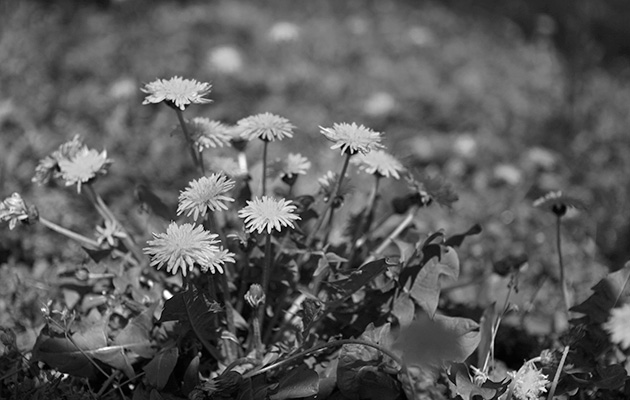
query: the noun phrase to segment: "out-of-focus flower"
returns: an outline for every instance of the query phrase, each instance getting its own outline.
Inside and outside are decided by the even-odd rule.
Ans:
[[[168,227],[166,233],[153,234],[154,239],[147,242],[149,246],[143,249],[144,253],[150,255],[151,259],[150,265],[155,266],[159,269],[165,264],[168,272],[174,275],[181,269],[183,276],[194,269],[195,264],[205,268],[210,268],[214,274],[216,265],[221,263],[220,256],[225,263],[227,256],[221,256],[223,250],[218,245],[218,235],[205,231],[201,225],[195,226],[187,223],[180,225],[173,222]]]
[[[385,147],[381,144],[382,134],[374,131],[362,125],[342,123],[335,123],[332,128],[328,128],[320,127],[321,132],[326,138],[334,143],[331,149],[341,148],[342,154],[346,154],[353,155],[359,152],[365,154],[373,150]]]
[[[610,338],[612,342],[620,345],[624,349],[630,348],[630,303],[611,310],[609,320],[603,324],[603,328],[610,334]]]
[[[324,196],[324,200],[327,201],[333,194],[334,189],[336,184],[338,180],[339,174],[329,171],[317,180],[320,186],[320,191]],[[340,188],[337,194],[337,198],[334,200],[333,207],[337,208],[341,206],[345,197],[353,191],[354,187],[350,184],[351,180],[346,177],[344,177]]]
[[[148,94],[142,104],[156,104],[164,101],[168,104],[176,107],[183,111],[190,104],[200,104],[211,103],[210,99],[204,98],[211,90],[211,83],[199,82],[193,79],[186,79],[176,76],[169,79],[158,79],[145,85],[140,91]]]
[[[68,160],[74,157],[80,151],[86,148],[79,135],[75,135],[73,139],[60,145],[52,154],[41,159],[35,170],[35,175],[31,180],[41,185],[46,184],[53,178],[60,178],[61,174],[59,168],[59,161],[64,160]]]
[[[244,63],[242,54],[237,48],[227,45],[214,48],[210,50],[207,56],[207,65],[212,69],[225,74],[235,74],[242,70]]]
[[[281,169],[282,179],[288,184],[293,184],[298,175],[305,175],[307,170],[311,167],[311,162],[305,157],[300,154],[289,153],[282,163]]]
[[[556,191],[554,192],[550,192],[537,199],[533,203],[534,207],[539,207],[549,211],[560,217],[564,216],[569,208],[583,210],[587,209],[584,203],[577,199],[563,194],[562,191]]]
[[[73,157],[59,160],[58,164],[62,179],[65,180],[66,186],[71,186],[77,183],[77,192],[81,193],[81,185],[96,177],[99,174],[105,175],[111,162],[107,157],[107,153],[105,150],[100,153],[95,150],[83,146]]]
[[[267,112],[241,119],[237,124],[241,131],[241,136],[246,139],[251,141],[257,138],[267,141],[281,140],[286,137],[293,138],[293,130],[295,127],[290,123],[288,119]]]
[[[242,209],[238,212],[239,217],[244,219],[246,230],[250,233],[257,231],[259,234],[266,230],[269,235],[273,229],[279,231],[288,225],[291,229],[295,228],[293,221],[301,219],[295,212],[296,207],[291,200],[279,199],[275,199],[264,195],[262,198],[255,198],[251,201],[247,201],[247,206]]]
[[[356,157],[351,158],[351,162],[358,165],[361,170],[369,174],[376,174],[385,177],[392,177],[396,179],[400,179],[400,172],[404,171],[404,166],[392,155],[382,150],[375,150],[365,154],[360,154]]]
[[[289,42],[294,41],[298,39],[300,35],[300,28],[295,24],[291,22],[285,21],[281,21],[274,24],[269,31],[268,35],[271,40],[275,42]]]
[[[116,247],[119,239],[124,239],[128,236],[117,223],[109,220],[105,220],[103,226],[96,226],[97,236],[97,241],[100,246],[106,243],[112,248]]]
[[[177,214],[180,215],[187,211],[187,217],[192,215],[195,222],[199,216],[204,217],[208,211],[227,210],[228,208],[225,202],[232,202],[235,200],[225,194],[235,187],[235,182],[230,179],[221,173],[216,174],[214,173],[207,177],[202,177],[196,180],[191,181],[186,189],[180,193]]]
[[[255,309],[259,306],[265,303],[266,296],[261,285],[259,284],[252,284],[247,292],[244,296],[245,299],[250,306]]]
[[[193,140],[199,152],[203,151],[206,148],[211,148],[222,147],[226,144],[230,143],[231,137],[229,133],[229,127],[218,121],[212,120],[202,117],[195,117],[189,122],[187,122],[188,127]]]
[[[396,102],[392,95],[386,92],[379,92],[371,94],[364,103],[363,110],[367,115],[374,117],[381,117],[389,115],[396,107]]]
[[[547,378],[549,377],[543,374],[540,370],[537,369],[533,362],[529,361],[524,363],[522,367],[517,372],[509,372],[508,374],[512,380],[512,393],[515,398],[519,400],[538,400],[541,395],[547,391],[546,386],[550,383]]]
[[[25,221],[29,219],[29,211],[24,201],[19,193],[14,193],[10,196],[3,200],[0,204],[0,221],[8,221],[10,230],[14,229],[18,221]]]
[[[229,157],[212,157],[209,166],[210,170],[218,173],[222,172],[226,175],[231,178],[237,178],[246,175],[247,171],[242,169],[238,161],[233,158]]]

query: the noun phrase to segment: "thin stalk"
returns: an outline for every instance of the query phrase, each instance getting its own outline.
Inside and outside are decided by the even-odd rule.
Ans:
[[[61,226],[40,216],[38,221],[48,228],[69,238],[85,245],[98,249],[99,245],[97,241],[86,237],[82,235]]]
[[[368,205],[365,210],[365,215],[363,215],[358,227],[352,238],[350,251],[347,253],[350,257],[350,261],[349,265],[354,265],[356,258],[355,251],[358,246],[358,240],[361,234],[369,231],[372,222],[375,209],[381,175],[377,174],[373,174],[375,178],[368,202]]]
[[[329,209],[331,209],[334,202],[338,195],[351,158],[352,154],[348,153],[347,152],[342,169],[331,195],[327,200],[325,208],[319,216],[312,230],[307,237],[306,242],[306,247],[309,248],[312,244],[314,240],[316,235],[320,228],[327,214]]]
[[[415,389],[408,370],[405,364],[401,358],[389,350],[377,344],[371,343],[366,341],[354,339],[342,339],[317,345],[309,349],[300,352],[288,357],[273,364],[268,365],[260,369],[250,371],[244,375],[244,378],[250,378],[280,367],[290,363],[295,360],[303,357],[311,353],[327,348],[340,346],[348,344],[355,344],[373,348],[383,353],[399,364],[401,368],[401,372],[404,372],[410,380],[410,384],[413,396],[411,397],[416,399]]]
[[[175,108],[176,113],[181,127],[183,132],[188,146],[190,151],[191,157],[196,167],[200,169],[201,174],[204,175],[205,173],[205,169],[203,163],[203,159],[197,155],[199,155],[195,147],[194,142],[191,137],[186,124],[185,120],[183,116],[183,112],[179,109]]]
[[[225,306],[226,316],[226,323],[228,331],[233,337],[236,337],[236,330],[234,320],[234,309],[230,300],[229,292],[229,288],[226,274],[219,274],[219,278]],[[229,339],[225,339],[224,343],[226,347],[227,358],[228,362],[232,362],[234,360],[239,356],[238,349],[236,345],[233,341]]]
[[[131,235],[118,220],[98,193],[91,184],[87,184],[87,195],[103,218],[120,227],[125,235],[120,239],[123,243],[129,252],[131,252],[140,264],[145,258],[144,254],[142,253]]]
[[[261,332],[262,319],[261,315],[264,316],[264,311],[265,305],[263,304],[258,306],[258,309],[253,312],[252,317],[252,324],[254,339],[255,352],[255,356],[258,361],[262,360],[263,354],[263,348]]]
[[[569,350],[569,346],[565,346],[564,350],[553,381],[547,398],[548,400],[552,400],[554,395],[560,378],[561,372],[565,363]]]
[[[560,273],[561,287],[565,306],[565,310],[567,313],[571,306],[568,292],[565,273],[565,269],[563,261],[561,245],[561,216],[557,216],[556,222],[556,240]]]
[[[415,215],[418,210],[418,206],[413,206],[408,212],[405,218],[397,227],[379,246],[365,261],[363,264],[367,264],[368,263],[376,260],[377,256],[381,254],[390,244],[394,240],[406,229],[413,220]]]
[[[267,192],[266,190],[267,182],[267,173],[266,175],[267,167],[267,157],[269,140],[262,140],[264,141],[263,156],[262,177],[262,196],[266,196]]]
[[[265,295],[265,302],[259,306],[259,308],[256,313],[260,323],[259,329],[262,329],[264,321],[265,316],[266,304],[269,297],[268,290],[271,272],[272,262],[271,239],[271,234],[268,233],[266,236],[265,249],[265,256],[264,260],[263,271],[262,288]]]

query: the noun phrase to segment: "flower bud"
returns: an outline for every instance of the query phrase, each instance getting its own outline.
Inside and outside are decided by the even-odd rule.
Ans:
[[[257,284],[252,284],[247,293],[243,296],[247,302],[252,308],[256,308],[265,303],[266,297],[261,285]]]

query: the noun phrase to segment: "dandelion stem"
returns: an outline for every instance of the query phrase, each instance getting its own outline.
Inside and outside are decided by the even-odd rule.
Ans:
[[[69,238],[76,241],[94,248],[99,248],[98,242],[61,226],[54,223],[40,216],[38,221],[48,228]]]
[[[195,165],[199,168],[202,175],[205,175],[205,169],[203,164],[203,160],[201,156],[197,151],[195,147],[194,143],[189,133],[185,120],[183,116],[183,112],[179,109],[175,108],[176,113],[181,127],[183,132],[188,146],[190,151],[191,157]]]
[[[566,280],[565,271],[562,254],[561,243],[561,220],[562,216],[558,215],[556,221],[556,240],[560,273],[561,287],[565,308],[566,313],[571,308]]]
[[[375,179],[365,212],[360,221],[355,232],[353,234],[350,251],[348,253],[350,261],[348,265],[354,265],[357,255],[355,252],[359,244],[359,238],[363,232],[368,232],[372,223],[378,192],[381,175],[379,174],[374,174]]]
[[[263,156],[262,177],[262,196],[265,196],[267,193],[266,188],[267,176],[266,172],[267,168],[267,157],[269,140],[262,140],[264,141]]]
[[[564,348],[562,356],[555,375],[547,398],[548,400],[552,400],[554,396],[558,383],[560,378],[561,372],[565,363],[569,350],[570,347],[568,345]]]
[[[268,233],[266,236],[265,249],[265,255],[263,269],[263,276],[262,283],[263,293],[268,296],[267,291],[269,284],[271,269],[272,260],[271,247],[271,234]]]
[[[103,218],[120,227],[124,234],[121,240],[127,249],[136,259],[140,264],[145,259],[144,255],[140,250],[130,234],[118,220],[98,193],[91,184],[86,184],[88,197],[94,205]]]
[[[385,239],[373,253],[372,255],[365,260],[363,264],[366,264],[370,262],[375,261],[378,256],[387,248],[392,241],[398,237],[403,230],[407,228],[412,221],[419,207],[415,206],[408,211],[407,215],[403,221],[399,224],[395,230],[391,232],[389,236]]]
[[[334,205],[336,199],[340,191],[341,186],[349,164],[350,159],[352,155],[351,153],[347,153],[342,168],[341,173],[338,178],[332,193],[328,199],[326,203],[326,207],[319,216],[312,230],[307,237],[306,242],[306,247],[309,248],[312,244],[318,231],[320,228],[328,212]]]
[[[263,345],[261,335],[261,327],[262,319],[261,315],[264,316],[264,312],[265,304],[260,304],[253,314],[252,326],[253,330],[255,349],[255,356],[258,361],[262,360]]]

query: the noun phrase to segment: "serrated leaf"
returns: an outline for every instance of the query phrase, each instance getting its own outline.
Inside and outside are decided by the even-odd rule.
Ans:
[[[272,400],[280,400],[300,398],[304,397],[317,395],[319,388],[319,376],[316,371],[308,368],[304,365],[302,365],[289,371],[280,381],[277,391],[269,397]]]
[[[463,362],[474,352],[479,342],[478,324],[471,320],[464,318],[458,318],[436,315],[433,320],[425,315],[421,315],[407,327],[402,329],[398,338],[392,348],[402,351],[404,361],[411,365],[428,365],[439,364],[443,362]]]
[[[174,346],[162,350],[158,353],[155,356],[143,369],[146,374],[146,378],[149,384],[158,389],[164,388],[177,362],[179,355],[178,347]]]
[[[449,247],[444,247],[443,252],[439,260],[435,258],[431,258],[419,272],[411,287],[410,294],[417,303],[422,308],[432,317],[434,316],[438,306],[442,283],[445,277],[455,280],[459,277],[459,259],[454,249]]]

